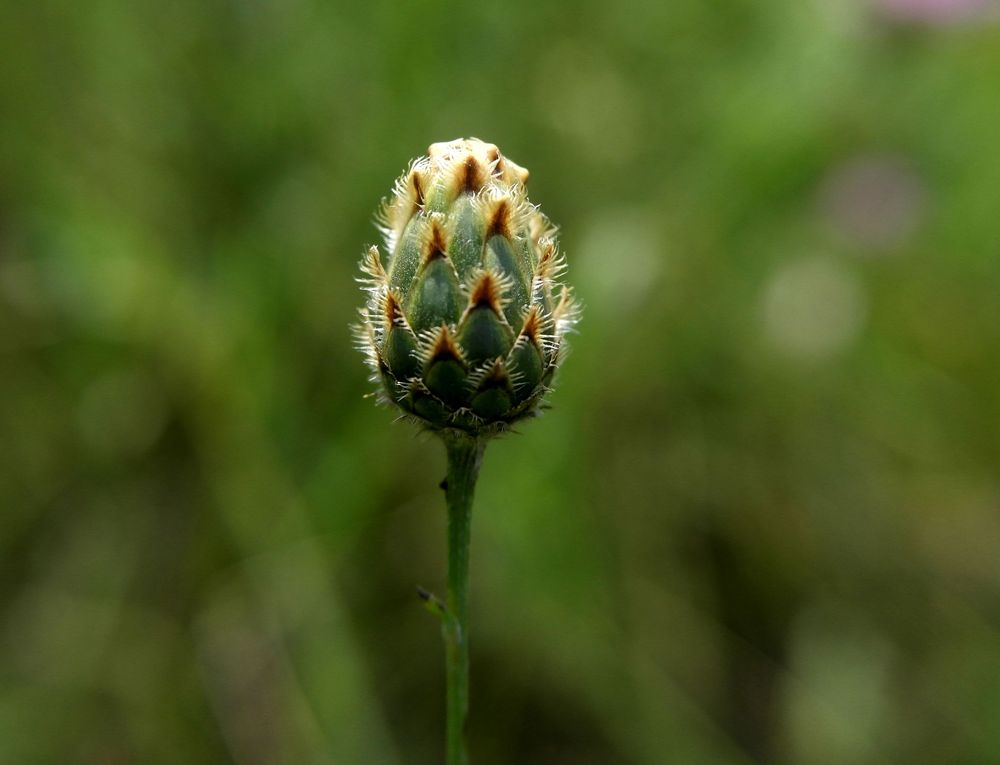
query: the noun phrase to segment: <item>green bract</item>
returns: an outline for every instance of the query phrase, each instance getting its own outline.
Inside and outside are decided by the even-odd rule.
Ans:
[[[452,428],[477,436],[501,431],[517,420],[536,415],[564,354],[563,336],[574,326],[578,311],[569,288],[558,281],[565,267],[556,247],[554,226],[528,200],[524,186],[529,172],[503,156],[495,146],[472,138],[435,144],[400,177],[377,218],[386,244],[382,253],[373,245],[362,260],[363,284],[368,296],[358,331],[360,346],[387,398],[434,430]]]

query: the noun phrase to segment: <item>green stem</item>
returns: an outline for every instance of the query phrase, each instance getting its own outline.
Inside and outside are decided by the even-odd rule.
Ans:
[[[446,649],[447,723],[446,733],[447,765],[467,765],[464,732],[468,708],[469,643],[468,634],[468,597],[470,532],[473,495],[486,441],[458,432],[446,430],[442,436],[446,446],[448,467],[445,488],[448,513],[448,562],[446,612],[443,631]]]

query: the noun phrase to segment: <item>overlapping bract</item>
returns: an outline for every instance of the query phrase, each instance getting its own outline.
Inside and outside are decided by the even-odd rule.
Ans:
[[[386,244],[383,254],[373,245],[362,260],[363,286],[368,295],[358,332],[359,345],[388,399],[433,429],[455,428],[476,435],[502,431],[514,421],[536,414],[564,354],[564,335],[571,329],[579,314],[570,290],[559,281],[565,265],[556,248],[555,229],[526,197],[527,171],[502,155],[496,146],[473,138],[430,145],[428,156],[417,159],[397,181],[377,219]]]

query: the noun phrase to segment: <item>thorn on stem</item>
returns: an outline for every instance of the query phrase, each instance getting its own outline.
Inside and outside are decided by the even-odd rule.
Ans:
[[[442,479],[439,485],[440,489],[447,492],[448,488],[448,483],[447,478],[443,478],[445,479]]]

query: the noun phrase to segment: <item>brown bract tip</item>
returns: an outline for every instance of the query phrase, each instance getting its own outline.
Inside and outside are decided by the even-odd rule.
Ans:
[[[379,286],[385,283],[387,278],[384,268],[381,262],[378,246],[372,245],[368,249],[362,261],[361,268],[363,272],[368,278],[362,281],[371,286]]]
[[[414,193],[414,204],[415,208],[423,207],[424,201],[424,181],[423,176],[420,170],[415,168],[411,170],[409,181]]]
[[[487,306],[499,316],[502,316],[502,292],[500,280],[491,271],[484,271],[474,285],[470,295],[470,307]]]
[[[459,187],[461,191],[472,193],[478,192],[483,186],[486,180],[486,174],[485,170],[479,161],[474,155],[470,153],[464,159],[459,169],[459,174],[460,182]]]
[[[394,325],[402,326],[405,321],[400,300],[395,293],[390,291],[386,293],[384,303],[384,315],[387,327]]]
[[[423,256],[423,264],[425,265],[438,258],[446,258],[446,241],[444,229],[441,223],[437,220],[432,220],[430,227],[430,231],[426,241]]]
[[[497,200],[490,216],[490,221],[487,230],[487,240],[490,236],[501,235],[510,238],[510,224],[512,213],[512,208],[509,200],[505,198]]]
[[[451,359],[461,362],[462,358],[461,351],[455,339],[446,325],[442,325],[436,336],[427,358],[429,362]]]
[[[525,317],[523,326],[520,334],[537,347],[542,347],[542,316],[538,306],[532,306]]]
[[[484,390],[494,388],[511,388],[511,379],[501,359],[496,359],[490,367],[485,372],[478,384],[478,390]]]
[[[536,271],[539,277],[546,278],[550,277],[557,263],[556,250],[555,244],[550,240],[544,239],[539,242],[540,251]]]

